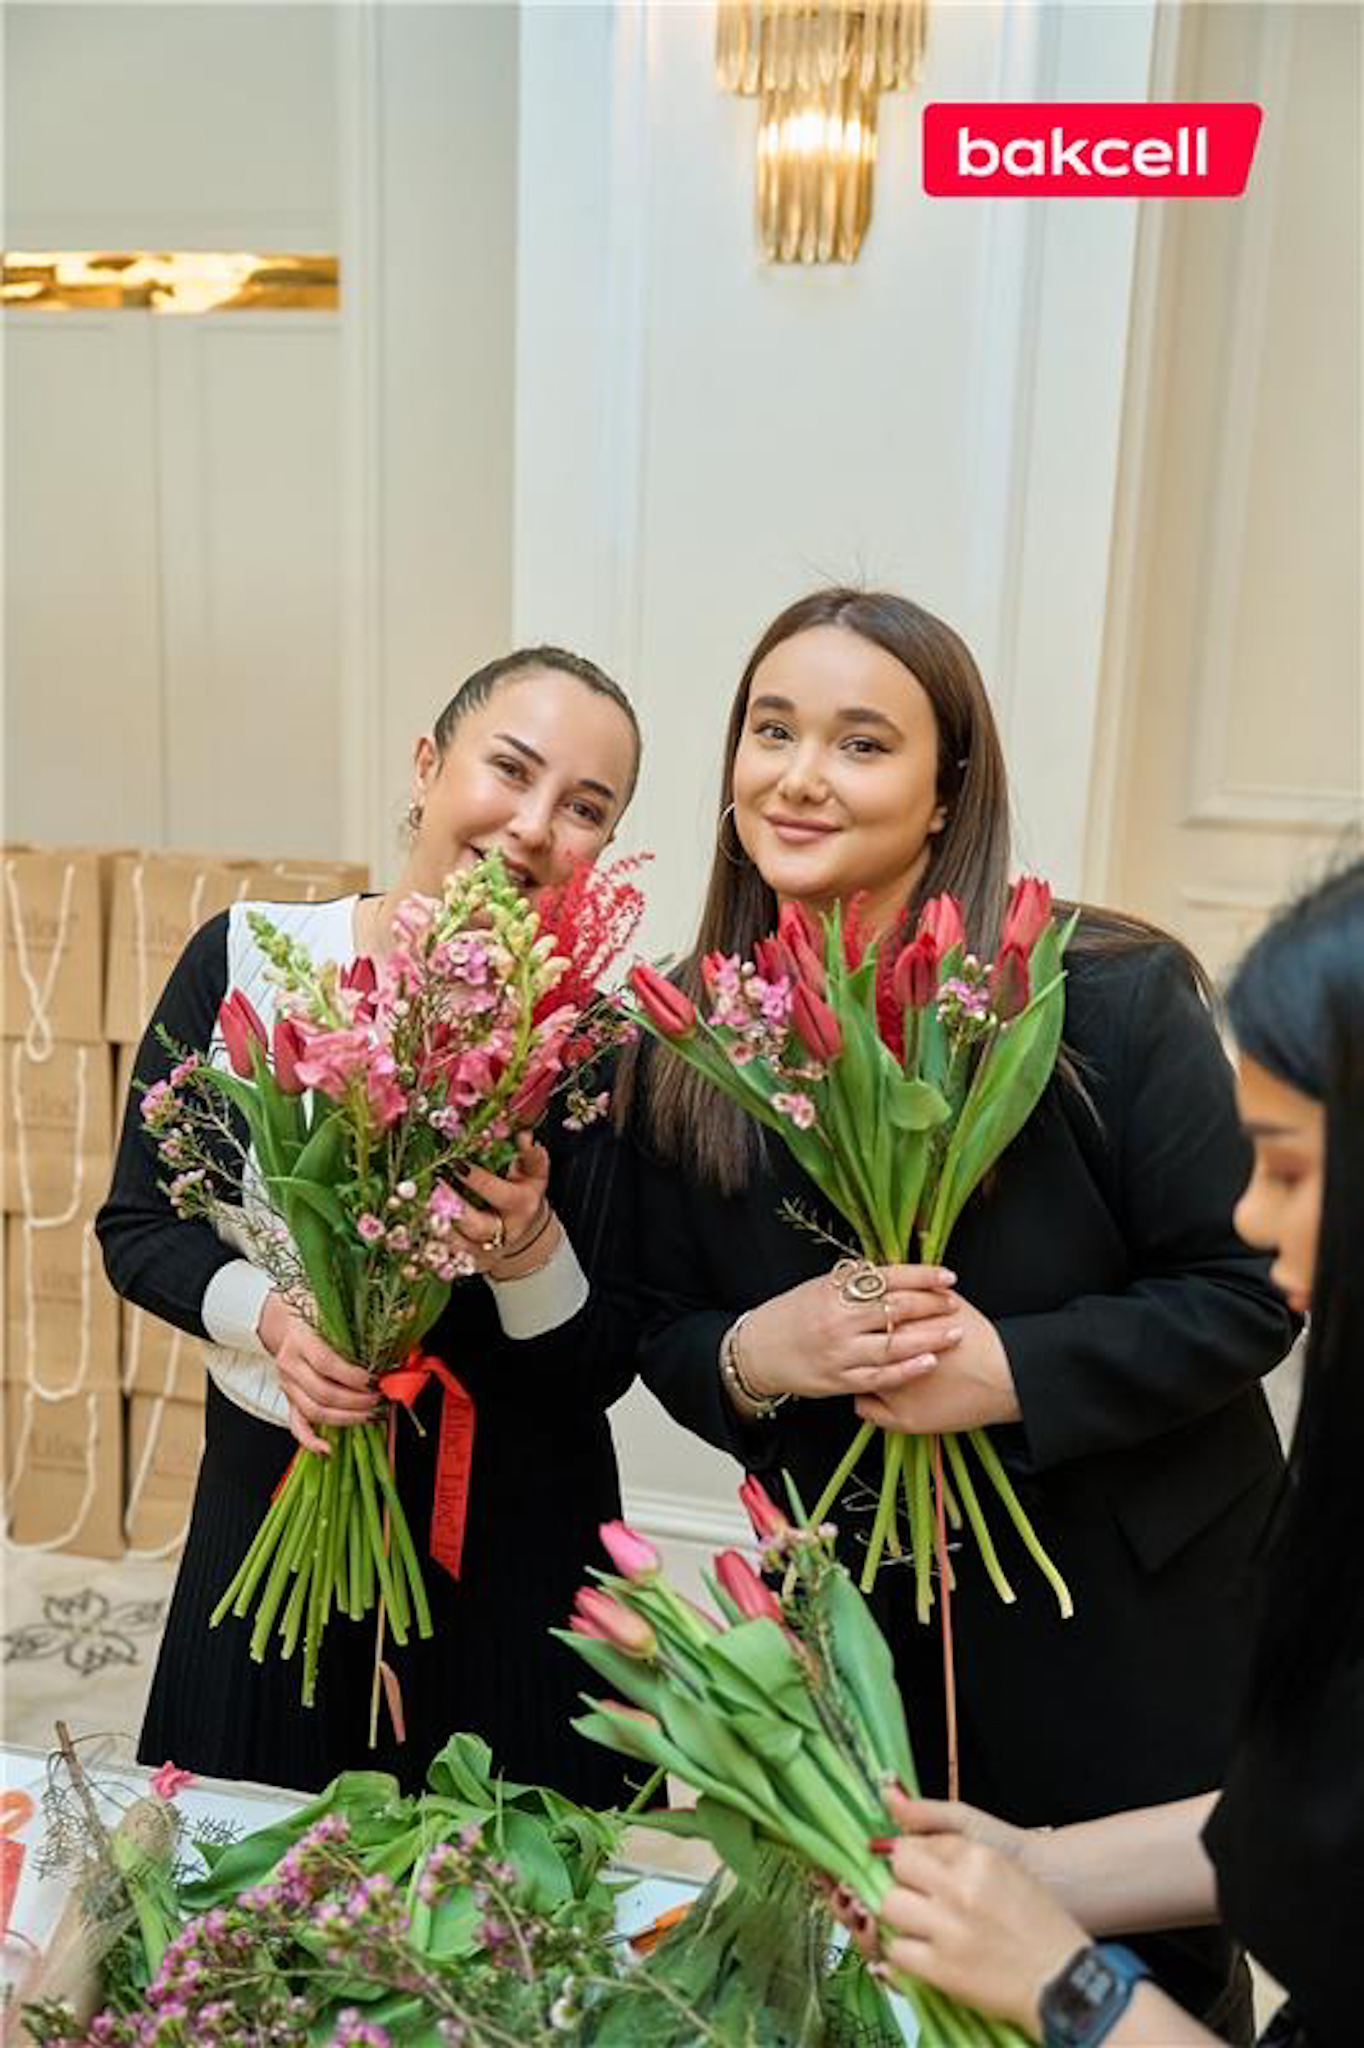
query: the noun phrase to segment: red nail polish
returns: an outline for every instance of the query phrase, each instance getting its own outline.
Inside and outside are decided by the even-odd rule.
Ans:
[[[879,1836],[868,1839],[868,1848],[874,1855],[887,1855],[891,1853],[898,1838],[890,1836]]]

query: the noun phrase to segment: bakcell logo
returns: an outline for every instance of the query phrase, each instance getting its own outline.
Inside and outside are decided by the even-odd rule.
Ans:
[[[1245,188],[1263,112],[1257,104],[1209,102],[939,103],[925,106],[923,124],[924,187],[928,195],[940,197],[1239,197]]]

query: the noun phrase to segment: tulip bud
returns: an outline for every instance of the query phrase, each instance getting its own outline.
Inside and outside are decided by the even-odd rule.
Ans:
[[[932,1000],[937,991],[939,963],[937,944],[930,932],[923,931],[914,940],[904,947],[896,960],[892,975],[892,989],[896,1000],[903,1009],[921,1010]]]
[[[791,1527],[789,1520],[771,1499],[758,1479],[750,1473],[739,1489],[739,1499],[747,1512],[756,1537],[761,1542],[768,1543],[786,1534]]]
[[[1001,1022],[1007,1022],[1027,1006],[1030,990],[1029,956],[1022,947],[1013,942],[1004,946],[990,971],[989,980],[990,1005]]]
[[[340,976],[340,987],[356,990],[367,997],[373,995],[377,987],[377,971],[373,959],[365,954],[357,957],[344,968]]]
[[[297,1072],[297,1061],[306,1055],[306,1038],[298,1023],[291,1017],[277,1015],[274,1026],[272,1051],[274,1078],[281,1091],[289,1095],[298,1095],[304,1092],[305,1084]]]
[[[234,990],[220,1005],[218,1024],[232,1069],[239,1078],[251,1080],[254,1072],[251,1053],[252,1039],[263,1049],[268,1045],[265,1030],[258,1014],[246,996],[240,990]]]
[[[788,901],[781,907],[778,924],[778,937],[788,948],[796,965],[798,976],[817,994],[824,995],[826,987],[826,977],[822,957],[823,934],[803,906]]]
[[[766,937],[755,942],[753,950],[754,963],[760,976],[771,985],[784,977],[793,985],[801,978],[798,964],[788,945],[780,937]]]
[[[646,963],[640,962],[630,971],[630,985],[650,1021],[664,1037],[678,1039],[686,1038],[696,1026],[696,1008],[687,995]]]
[[[842,1050],[842,1033],[836,1014],[823,999],[802,980],[795,989],[792,1007],[792,1022],[796,1034],[807,1051],[817,1060],[826,1063],[836,1058]]]
[[[703,983],[707,991],[713,991],[719,982],[727,957],[723,952],[714,949],[703,956],[700,964]]]
[[[940,960],[955,946],[965,943],[965,930],[960,907],[955,898],[948,893],[929,900],[921,912],[916,936],[926,934],[934,939]]]
[[[508,1112],[514,1124],[520,1127],[529,1127],[535,1124],[543,1114],[556,1085],[560,1069],[560,1062],[556,1056],[552,1056],[531,1065],[508,1105]]]
[[[599,1535],[619,1575],[634,1581],[648,1581],[658,1577],[661,1561],[655,1547],[622,1520],[617,1519],[600,1525]]]
[[[1025,876],[1019,879],[1010,891],[1000,945],[1000,956],[1011,946],[1018,947],[1026,958],[1051,919],[1052,909],[1052,894],[1049,884],[1037,878]]]
[[[606,1642],[626,1655],[639,1658],[653,1657],[657,1646],[654,1630],[644,1618],[610,1595],[591,1588],[580,1588],[575,1597],[575,1615],[571,1624],[578,1632]]]
[[[781,1622],[783,1618],[780,1606],[775,1596],[740,1553],[727,1549],[715,1558],[715,1567],[718,1583],[746,1620],[771,1619]]]

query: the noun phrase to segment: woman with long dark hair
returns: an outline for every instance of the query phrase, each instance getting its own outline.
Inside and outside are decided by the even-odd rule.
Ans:
[[[367,1747],[374,1634],[337,1618],[326,1633],[316,1707],[301,1707],[297,1662],[250,1661],[248,1627],[230,1618],[210,1631],[209,1617],[257,1529],[298,1442],[320,1450],[319,1425],[342,1427],[370,1416],[377,1402],[363,1365],[339,1357],[258,1268],[204,1222],[175,1215],[135,1095],[127,1109],[110,1195],[96,1220],[111,1281],[130,1300],[210,1343],[204,1460],[139,1748],[142,1760],[310,1790],[345,1768],[388,1768],[415,1789],[438,1748],[458,1729],[484,1735],[505,1773],[605,1804],[619,1791],[619,1772],[569,1729],[578,1690],[573,1662],[550,1637],[597,1547],[597,1525],[619,1513],[618,1477],[606,1410],[632,1380],[634,1329],[611,1284],[623,1257],[612,1235],[629,1205],[609,1198],[618,1151],[601,1130],[575,1137],[551,1124],[544,1145],[528,1142],[505,1179],[473,1168],[457,1233],[479,1277],[459,1285],[423,1345],[454,1369],[473,1412],[459,1577],[436,1558],[454,1556],[449,1530],[432,1532],[437,1554],[424,1570],[436,1632],[385,1653],[399,1680],[407,1737]],[[409,894],[440,895],[446,876],[495,850],[530,899],[602,854],[635,788],[640,747],[636,717],[620,688],[589,661],[554,647],[505,655],[468,678],[414,748],[406,863],[388,892],[319,904],[266,906],[273,921],[321,962],[389,956],[397,908]],[[136,1058],[136,1080],[149,1086],[174,1064],[156,1031],[207,1054],[227,988],[243,989],[270,1028],[277,991],[246,917],[252,905],[236,905],[195,934],[173,973]],[[424,1433],[404,1430],[397,1479],[418,1544],[431,1526],[443,1389],[433,1380],[415,1405]]]
[[[1133,1977],[1123,1950],[1089,1946],[1091,1933],[1129,1933],[1171,1913],[1210,1918],[1218,1910],[1291,1995],[1263,2039],[1267,2048],[1354,2048],[1362,2036],[1356,1968],[1364,1935],[1364,1504],[1358,1467],[1364,1447],[1364,1263],[1364,861],[1357,861],[1282,913],[1251,948],[1232,982],[1227,1003],[1239,1051],[1238,1092],[1255,1164],[1235,1217],[1248,1242],[1274,1254],[1273,1276],[1294,1308],[1312,1308],[1301,1404],[1284,1491],[1273,1526],[1247,1708],[1222,1793],[1032,1836],[965,1806],[905,1802],[906,1834],[890,1851],[898,1882],[883,1917],[893,1956],[918,1974],[1015,2020],[1037,2039],[1089,2048],[1184,2048],[1216,2038]],[[1187,1690],[1182,1711],[1196,1716],[1202,1702]]]
[[[788,1156],[665,1049],[640,1057],[629,1118],[639,1154],[645,1330],[640,1372],[675,1418],[750,1467],[789,1469],[807,1502],[818,1495],[862,1416],[896,1430],[937,1432],[987,1426],[1043,1542],[1070,1583],[1076,1614],[1063,1622],[1049,1590],[1019,1559],[1014,1606],[1000,1604],[971,1545],[953,1552],[962,1786],[1021,1824],[1057,1823],[1200,1790],[1224,1769],[1244,1670],[1243,1614],[1257,1545],[1282,1464],[1258,1380],[1288,1349],[1294,1327],[1259,1257],[1236,1239],[1230,1215],[1247,1164],[1229,1074],[1196,968],[1181,946],[1129,921],[1087,912],[1069,952],[1064,1058],[1037,1112],[963,1215],[948,1250],[952,1270],[891,1266],[883,1301],[850,1303],[828,1277],[837,1253],[783,1218],[790,1200],[838,1240],[847,1232]],[[1009,871],[1008,781],[988,698],[968,648],[942,620],[897,595],[831,588],[794,603],[762,636],[741,676],[725,747],[715,861],[696,945],[677,978],[695,996],[706,952],[747,955],[787,901],[818,910],[858,900],[858,924],[891,960],[927,900],[947,890],[960,900],[972,949],[989,958],[1001,925]],[[941,1790],[946,1742],[938,1633],[916,1624],[907,1572],[882,1563],[874,1602],[897,1659],[924,1785]],[[1171,1990],[1249,2038],[1248,1979],[1220,1929],[1163,1932],[1148,1951]],[[846,1556],[856,1564],[869,1535],[880,1470],[869,1458],[834,1510]]]

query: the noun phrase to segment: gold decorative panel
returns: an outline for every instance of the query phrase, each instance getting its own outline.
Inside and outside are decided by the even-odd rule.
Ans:
[[[197,251],[163,252],[7,251],[0,274],[0,304],[59,309],[83,308],[148,310],[175,315],[252,310],[335,310],[339,303],[339,263],[336,256],[323,254]]]

